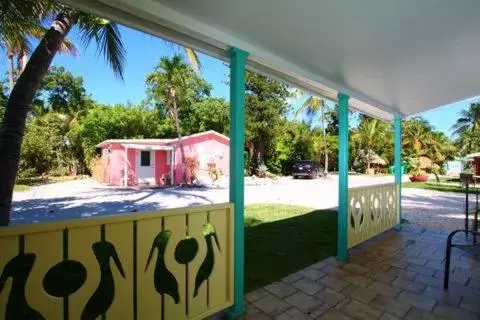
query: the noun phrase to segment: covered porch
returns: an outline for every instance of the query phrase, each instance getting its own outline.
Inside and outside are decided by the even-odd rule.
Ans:
[[[446,235],[437,232],[403,226],[401,207],[401,134],[402,118],[478,94],[479,21],[476,17],[480,4],[472,1],[461,5],[445,0],[423,3],[395,1],[388,4],[380,0],[311,2],[244,1],[96,0],[64,0],[72,6],[193,48],[230,62],[230,166],[229,203],[221,206],[179,209],[172,212],[158,211],[138,219],[132,215],[120,218],[42,228],[11,229],[0,235],[0,240],[7,242],[12,258],[29,256],[31,250],[43,251],[34,246],[46,233],[53,248],[57,244],[57,260],[69,261],[70,248],[83,248],[75,259],[82,261],[81,252],[93,260],[78,240],[85,233],[93,244],[108,246],[107,239],[131,256],[129,268],[114,275],[117,281],[126,281],[120,300],[92,313],[96,317],[109,312],[120,315],[127,304],[132,318],[201,319],[225,310],[231,318],[274,319],[304,318],[345,319],[353,318],[372,319],[420,318],[429,315],[443,317],[460,314],[462,319],[478,317],[476,306],[470,298],[479,295],[478,265],[466,255],[455,254],[451,281],[455,283],[447,293],[440,287]],[[339,133],[339,186],[337,256],[300,271],[262,289],[246,294],[244,287],[244,201],[245,69],[265,74],[332,101],[338,105]],[[349,109],[353,109],[393,124],[395,136],[395,174],[393,183],[371,187],[349,188]],[[64,302],[46,311],[58,318],[77,318],[89,300],[88,292],[84,291],[78,305],[69,304],[68,295],[51,288]],[[194,254],[175,255],[177,246],[187,246],[187,240],[195,236],[202,241]],[[42,269],[36,269],[36,285],[40,288],[42,276],[55,261],[42,259]],[[157,267],[163,271],[161,280],[148,265],[156,249]],[[178,282],[176,291],[168,287],[171,274],[169,268]],[[39,301],[50,301],[43,291],[37,290]],[[220,252],[221,259],[213,263],[212,252]],[[128,239],[119,236],[128,232]]]

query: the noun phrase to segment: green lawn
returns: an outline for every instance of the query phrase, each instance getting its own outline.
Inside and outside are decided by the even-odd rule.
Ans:
[[[337,212],[326,210],[314,210],[310,208],[284,205],[260,204],[246,206],[245,213],[245,253],[246,275],[245,284],[247,292],[283,278],[289,274],[304,268],[323,259],[336,254],[337,234]]]
[[[431,180],[426,182],[407,182],[402,184],[402,187],[407,188],[415,188],[433,190],[439,191],[454,192],[465,193],[465,188],[460,186],[458,182],[446,184],[442,182],[439,185],[435,180]],[[480,191],[478,188],[474,188],[471,185],[469,191],[472,193],[480,193]]]
[[[14,191],[17,192],[27,191],[28,190],[32,187],[36,186],[50,183],[66,181],[78,179],[78,177],[74,176],[59,176],[57,177],[42,177],[22,178],[18,178],[16,183],[14,187]]]

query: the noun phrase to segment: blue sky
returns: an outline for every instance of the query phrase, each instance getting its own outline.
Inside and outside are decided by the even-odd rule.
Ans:
[[[145,97],[145,76],[152,71],[161,56],[182,53],[181,49],[176,50],[171,46],[166,45],[160,40],[152,36],[121,26],[121,32],[127,53],[125,71],[125,78],[124,82],[117,79],[106,64],[103,57],[97,57],[95,44],[93,42],[87,49],[83,46],[80,39],[75,31],[69,35],[69,39],[78,45],[79,51],[77,56],[57,55],[54,59],[53,64],[63,66],[77,76],[83,76],[85,89],[100,103],[110,104],[131,102],[139,104]],[[200,53],[202,68],[201,75],[213,85],[212,95],[229,99],[229,87],[224,83],[228,74],[228,67],[223,62]],[[460,110],[467,107],[471,100],[442,107],[420,115],[426,118],[437,129],[450,135],[449,129],[455,121]],[[0,59],[0,74],[6,74],[6,61],[5,56],[3,52]]]

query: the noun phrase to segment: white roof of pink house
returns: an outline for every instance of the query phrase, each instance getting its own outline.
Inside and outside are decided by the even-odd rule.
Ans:
[[[170,138],[166,139],[109,139],[102,142],[96,145],[97,148],[107,147],[112,144],[128,144],[151,145],[166,145],[177,142],[177,138]],[[213,130],[203,132],[194,134],[182,137],[184,141],[187,140],[208,135],[213,135],[218,137],[229,143],[229,137],[217,132]]]

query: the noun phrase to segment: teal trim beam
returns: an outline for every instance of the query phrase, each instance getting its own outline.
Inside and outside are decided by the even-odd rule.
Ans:
[[[339,176],[338,209],[338,230],[337,253],[337,259],[343,261],[348,259],[347,241],[348,233],[347,225],[348,221],[348,184],[349,150],[349,122],[348,118],[349,108],[349,96],[340,92],[338,95],[338,115],[339,127],[338,150],[338,157],[339,161],[338,168]]]
[[[401,195],[402,183],[402,171],[401,173],[402,161],[401,157],[402,149],[402,119],[400,115],[396,115],[394,119],[394,163],[395,183],[397,184],[398,192],[397,197],[398,219],[398,223],[400,224],[402,220]]]
[[[245,125],[245,66],[248,53],[242,50],[235,48],[231,48],[229,52],[230,56],[230,156],[229,199],[234,205],[234,304],[230,309],[228,314],[230,318],[237,318],[245,313],[244,294],[244,159]]]

